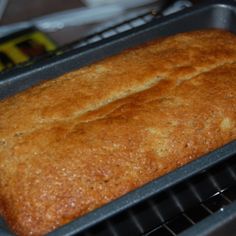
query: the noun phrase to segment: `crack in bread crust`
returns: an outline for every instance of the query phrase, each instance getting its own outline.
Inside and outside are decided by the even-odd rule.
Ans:
[[[60,119],[45,120],[32,129],[28,130],[23,130],[19,131],[14,134],[16,136],[22,136],[27,135],[34,132],[38,129],[40,129],[44,127],[45,126],[55,123],[64,123],[69,122],[74,120],[78,120],[79,124],[81,122],[87,122],[94,121],[98,119],[101,119],[108,115],[112,113],[119,108],[125,104],[118,104],[120,103],[127,98],[131,97],[134,95],[138,95],[143,92],[146,91],[150,90],[153,86],[158,86],[158,83],[162,81],[163,80],[168,80],[168,78],[161,78],[157,77],[141,87],[136,88],[135,90],[129,91],[131,93],[122,93],[112,98],[109,99],[111,100],[102,101],[94,107],[88,107],[82,111],[75,113],[69,117],[66,117],[62,119],[58,118]],[[236,63],[236,59],[235,61],[226,62],[220,62],[219,64],[213,65],[207,69],[204,69],[199,71],[188,77],[183,78],[179,78],[175,80],[176,86],[177,86],[187,80],[191,80],[205,73],[208,73],[216,69],[226,65],[230,65]],[[87,114],[92,113],[94,117],[94,112],[101,110],[105,107],[109,106],[110,104],[115,107],[117,103],[117,107],[112,109],[109,109],[109,112],[105,114],[94,119],[86,120],[85,118]]]

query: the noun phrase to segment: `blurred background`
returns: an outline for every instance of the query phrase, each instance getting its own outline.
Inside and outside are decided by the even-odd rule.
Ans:
[[[28,61],[53,51],[67,50],[84,45],[83,39],[92,35],[93,37],[89,39],[92,43],[100,38],[108,37],[118,32],[114,27],[118,25],[118,31],[125,31],[146,23],[156,17],[170,14],[192,5],[193,1],[187,0],[131,0],[129,1],[123,0],[51,0],[0,0],[0,71],[11,68],[18,64]],[[109,28],[110,35],[105,31]],[[104,33],[99,35],[99,31]]]

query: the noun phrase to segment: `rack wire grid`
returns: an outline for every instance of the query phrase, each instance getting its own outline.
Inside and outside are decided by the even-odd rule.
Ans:
[[[77,236],[90,236],[94,235],[99,236],[103,236],[107,235],[114,236],[152,236],[156,235],[163,236],[175,236],[180,234],[187,229],[188,229],[217,212],[224,210],[224,207],[236,201],[236,154],[222,163],[181,183],[133,207],[81,233],[74,235]]]
[[[146,24],[157,18],[162,17],[163,17],[162,13],[158,13],[154,10],[152,10],[137,16],[129,18],[119,23],[106,28],[86,37],[78,41],[72,43],[60,48],[59,50],[64,51],[72,50],[78,48],[90,45],[90,44],[106,39],[124,32],[128,31]]]
[[[136,28],[146,24],[150,22],[155,19],[169,15],[188,7],[192,6],[192,1],[184,1],[169,1],[159,10],[158,3],[153,5],[152,7],[137,13],[130,14],[123,19],[122,19],[117,22],[112,23],[109,27],[103,26],[95,33],[84,38],[80,40],[67,45],[61,48],[62,51],[70,50],[73,49],[83,47],[102,40],[107,39],[113,36]]]

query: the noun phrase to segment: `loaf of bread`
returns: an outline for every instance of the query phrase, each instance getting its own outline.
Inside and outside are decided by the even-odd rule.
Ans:
[[[117,55],[36,86],[0,102],[0,215],[6,220],[13,232],[20,236],[32,235],[36,236],[43,235],[66,223],[95,209],[156,178],[229,142],[236,138],[236,36],[228,32],[217,30],[203,30],[194,32],[180,34],[151,42],[136,48],[125,51]]]

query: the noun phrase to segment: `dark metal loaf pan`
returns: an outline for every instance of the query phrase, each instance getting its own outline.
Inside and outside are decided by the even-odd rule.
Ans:
[[[79,68],[117,53],[132,46],[140,44],[156,38],[199,29],[214,28],[226,29],[236,33],[236,2],[225,0],[226,1],[207,1],[193,7],[167,17],[160,18],[137,28],[102,41],[50,58],[33,65],[28,66],[24,68],[19,68],[6,73],[2,74],[0,82],[0,98],[10,96],[44,80],[50,79],[77,68]],[[66,235],[74,235],[85,230],[101,221],[118,213],[168,188],[173,185],[190,177],[228,158],[236,153],[236,143],[235,141],[205,156],[154,181],[96,210],[56,230],[49,235],[53,236]],[[11,235],[7,230],[4,224],[0,222],[0,235]]]

